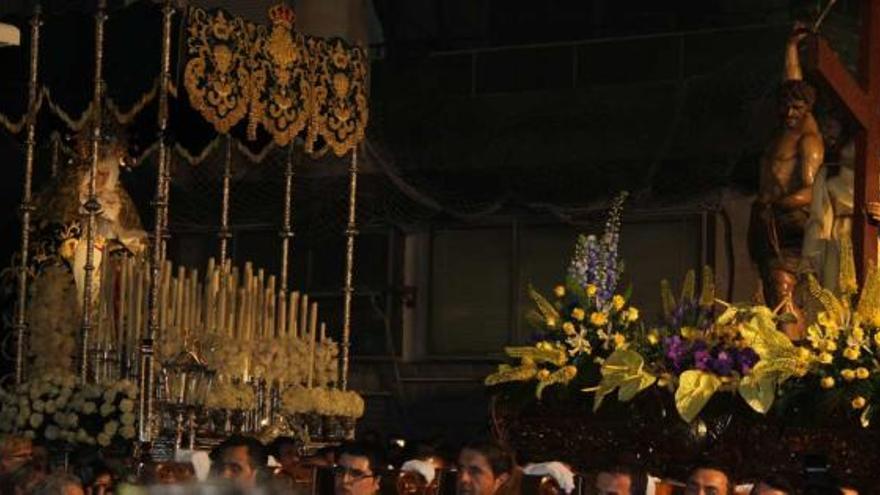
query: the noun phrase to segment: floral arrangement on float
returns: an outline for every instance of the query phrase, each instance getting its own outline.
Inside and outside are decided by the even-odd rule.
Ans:
[[[101,384],[81,384],[71,375],[44,375],[18,385],[7,391],[0,391],[0,432],[17,434],[30,438],[63,443],[103,447],[130,443],[136,436],[134,411],[137,395],[136,385],[127,380]]]
[[[663,315],[653,325],[642,321],[638,309],[630,304],[630,291],[617,292],[622,264],[618,256],[620,217],[625,194],[621,194],[612,204],[603,236],[579,236],[565,284],[555,287],[550,298],[528,288],[536,307],[528,316],[541,333],[537,343],[531,346],[509,347],[504,351],[515,362],[502,365],[484,381],[488,387],[517,382],[535,382],[535,397],[540,400],[547,387],[578,385],[581,392],[592,394],[594,412],[599,410],[606,399],[613,396],[620,402],[629,402],[651,387],[671,394],[678,414],[688,424],[696,419],[713,396],[722,393],[738,395],[750,409],[765,416],[772,410],[788,411],[799,396],[823,408],[824,413],[846,411],[865,427],[869,426],[880,396],[880,272],[871,268],[859,295],[856,287],[851,255],[841,274],[842,294],[836,295],[820,286],[813,277],[808,278],[809,293],[817,309],[815,321],[808,326],[806,341],[794,342],[776,328],[789,317],[763,305],[726,303],[716,298],[712,271],[704,267],[698,291],[695,271],[686,274],[678,299],[667,281],[661,284]]]

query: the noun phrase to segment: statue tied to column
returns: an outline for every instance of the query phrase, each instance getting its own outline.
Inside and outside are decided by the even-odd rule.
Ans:
[[[91,157],[91,127],[87,126],[73,138],[73,155],[71,162],[36,195],[32,252],[34,280],[30,290],[29,314],[31,367],[37,373],[59,373],[69,370],[74,358],[76,337],[79,330],[86,281],[85,268],[88,251],[87,233],[88,215],[84,205],[88,201]],[[128,158],[125,134],[112,115],[104,115],[101,122],[102,132],[96,178],[96,194],[101,207],[97,215],[93,259],[91,303],[95,306],[101,296],[101,279],[112,256],[142,256],[147,246],[147,238],[134,203],[119,180],[120,168]]]
[[[809,216],[814,178],[824,160],[824,145],[818,124],[811,111],[816,98],[816,90],[803,79],[798,59],[798,44],[808,33],[797,24],[786,48],[786,63],[785,76],[778,94],[778,100],[781,124],[761,159],[758,197],[752,206],[748,237],[750,255],[760,271],[765,301],[769,306],[795,316],[795,321],[783,324],[782,330],[794,340],[802,339],[805,327],[803,310],[796,304],[795,295],[805,228]]]

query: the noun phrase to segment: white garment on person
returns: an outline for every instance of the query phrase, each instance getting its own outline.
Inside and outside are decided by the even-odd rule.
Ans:
[[[574,474],[569,467],[562,463],[557,461],[529,464],[523,470],[523,474],[531,476],[550,476],[559,486],[565,493],[572,493],[575,487],[574,482]]]
[[[436,470],[434,466],[431,462],[422,460],[408,460],[400,468],[401,472],[414,472],[419,474],[426,480],[427,484],[431,484],[436,476]]]

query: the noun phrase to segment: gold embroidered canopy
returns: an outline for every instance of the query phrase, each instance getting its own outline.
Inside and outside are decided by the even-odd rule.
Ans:
[[[349,45],[340,38],[326,39],[307,36],[295,31],[295,12],[283,3],[269,9],[270,27],[257,25],[219,10],[209,12],[195,7],[190,8],[187,23],[187,57],[184,73],[184,84],[192,106],[221,133],[226,133],[247,117],[248,139],[255,140],[257,127],[261,125],[279,146],[287,145],[298,135],[304,135],[306,152],[312,153],[323,143],[339,156],[344,155],[363,139],[368,117],[367,86],[367,57],[364,48]]]

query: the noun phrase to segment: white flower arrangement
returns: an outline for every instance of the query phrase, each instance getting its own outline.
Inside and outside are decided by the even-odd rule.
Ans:
[[[255,407],[256,403],[256,396],[252,386],[246,383],[236,382],[226,378],[222,378],[213,384],[206,400],[206,407],[217,409],[249,409]]]
[[[364,402],[361,396],[353,391],[344,391],[328,388],[307,388],[299,386],[290,386],[282,394],[282,406],[285,413],[290,414],[312,413],[327,416],[343,416],[357,419],[363,416],[364,410]]]
[[[127,380],[101,385],[78,385],[72,375],[48,375],[44,374],[14,388],[10,391],[0,390],[0,432],[14,433],[34,438],[107,447],[117,440],[128,441],[134,438],[134,425],[136,418],[132,412],[137,390],[134,384]]]

